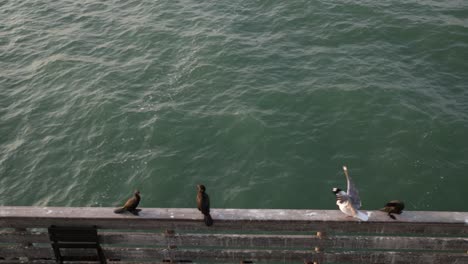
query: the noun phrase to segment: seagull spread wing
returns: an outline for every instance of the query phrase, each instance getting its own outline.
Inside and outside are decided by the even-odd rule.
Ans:
[[[361,207],[361,202],[358,191],[351,179],[348,173],[346,166],[343,166],[343,168],[345,175],[347,179],[347,194],[349,197],[354,208],[357,210]]]
[[[342,203],[348,201],[350,199],[348,195],[346,194],[336,194],[336,198],[338,202],[339,201]]]

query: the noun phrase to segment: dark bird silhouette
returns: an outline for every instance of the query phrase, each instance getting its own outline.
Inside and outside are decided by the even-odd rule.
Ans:
[[[127,211],[135,215],[139,215],[137,214],[142,210],[137,208],[141,199],[140,194],[141,193],[137,190],[136,190],[133,197],[128,199],[126,203],[125,203],[123,207],[115,209],[114,212],[115,213],[120,214],[118,213],[123,213]]]
[[[395,220],[396,220],[396,217],[392,214],[401,214],[404,208],[405,207],[404,202],[397,200],[393,200],[389,202],[382,208],[378,210],[381,210],[379,211],[387,212],[389,217],[390,217]]]
[[[205,191],[206,189],[204,185],[197,185],[198,191],[196,200],[197,202],[197,206],[198,210],[200,210],[204,216],[204,221],[207,226],[209,226],[213,225],[213,220],[210,214],[210,202],[208,194],[207,195]]]

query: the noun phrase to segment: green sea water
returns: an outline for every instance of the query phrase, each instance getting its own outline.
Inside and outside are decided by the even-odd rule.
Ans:
[[[397,0],[393,1],[198,1],[152,0],[18,1],[0,0],[0,206],[95,206],[110,207],[120,205],[138,188],[142,194],[141,207],[195,207],[196,184],[205,184],[214,208],[249,208],[336,209],[332,187],[347,187],[341,167],[347,165],[360,193],[364,209],[377,209],[393,198],[405,201],[408,210],[468,211],[465,198],[468,182],[468,1]]]

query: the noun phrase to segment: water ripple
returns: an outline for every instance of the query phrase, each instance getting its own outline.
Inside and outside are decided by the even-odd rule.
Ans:
[[[349,164],[358,181],[366,208],[378,208],[387,199],[410,200],[411,209],[464,210],[460,201],[466,164],[468,122],[467,57],[468,41],[467,1],[402,1],[396,2],[354,1],[299,1],[280,3],[219,1],[207,3],[195,1],[28,1],[0,1],[0,190],[0,205],[116,206],[137,188],[141,189],[145,207],[192,207],[196,183],[206,183],[215,207],[334,208],[329,192],[330,185],[343,184],[339,168],[344,163]],[[430,193],[420,196],[413,191],[416,185]],[[381,188],[398,182],[398,188]],[[437,196],[453,192],[442,201]]]

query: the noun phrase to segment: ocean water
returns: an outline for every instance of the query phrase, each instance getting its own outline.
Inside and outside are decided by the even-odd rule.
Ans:
[[[465,199],[468,180],[468,1],[397,0],[393,1],[200,1],[150,0],[18,1],[0,0],[0,205],[35,206],[95,206],[110,207],[120,205],[138,188],[142,194],[142,207],[195,207],[196,184],[206,184],[213,208],[249,208],[336,209],[332,187],[347,187],[341,167],[347,165],[360,193],[364,209],[376,209],[392,198],[405,201],[408,210],[439,210],[468,211]]]

